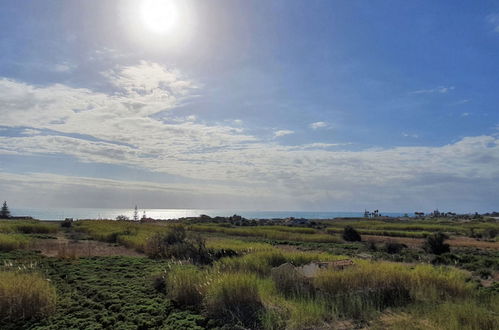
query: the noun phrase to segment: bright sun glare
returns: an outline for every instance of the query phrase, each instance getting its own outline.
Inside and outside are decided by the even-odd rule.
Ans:
[[[170,0],[145,0],[141,2],[140,13],[140,17],[144,25],[149,31],[160,34],[165,34],[175,29],[178,25],[178,15],[179,17],[178,9],[174,2]]]

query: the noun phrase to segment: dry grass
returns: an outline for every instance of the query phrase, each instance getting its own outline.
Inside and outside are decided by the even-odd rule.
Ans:
[[[67,239],[64,237],[60,236],[56,239],[40,239],[34,241],[31,247],[34,250],[40,251],[44,255],[50,257],[69,258],[73,258],[99,256],[143,256],[143,254],[132,249],[114,244],[103,242],[89,240],[73,241]]]
[[[54,288],[48,281],[37,274],[25,274],[16,272],[0,271],[0,318],[8,320],[23,320],[40,318],[51,314],[55,310],[56,298],[56,293]]]

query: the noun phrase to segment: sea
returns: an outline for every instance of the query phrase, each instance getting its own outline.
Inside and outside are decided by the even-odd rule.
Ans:
[[[329,219],[347,217],[360,217],[364,215],[364,212],[359,212],[295,211],[247,211],[235,210],[213,209],[138,209],[138,215],[140,219],[145,214],[149,218],[169,220],[187,217],[196,217],[204,214],[212,217],[219,216],[230,216],[236,214],[248,219],[279,219],[291,217],[297,218],[316,219]],[[90,208],[10,208],[12,216],[30,216],[36,219],[45,220],[64,220],[65,218],[82,219],[116,219],[117,216],[124,215],[132,219],[134,214],[134,209]],[[404,213],[390,212],[380,212],[382,215],[395,217],[404,215]]]

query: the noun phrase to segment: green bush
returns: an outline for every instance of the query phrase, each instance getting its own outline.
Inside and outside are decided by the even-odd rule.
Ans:
[[[359,233],[352,227],[350,226],[346,226],[344,229],[342,236],[345,241],[349,241],[352,242],[357,241],[361,241],[361,237]]]
[[[449,244],[444,243],[445,240],[448,239],[448,236],[444,234],[439,232],[440,233],[433,234],[427,237],[423,246],[423,248],[426,252],[438,255],[445,253],[450,252],[450,248]]]

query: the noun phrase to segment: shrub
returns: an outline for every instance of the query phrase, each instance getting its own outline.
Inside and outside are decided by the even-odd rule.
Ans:
[[[37,319],[48,315],[55,311],[56,295],[54,287],[46,280],[37,274],[27,274],[12,272],[0,271],[0,319],[4,319],[13,321],[18,320]]]
[[[386,242],[384,248],[385,252],[389,253],[390,254],[397,254],[401,252],[404,248],[407,248],[407,245],[401,243],[391,242]]]
[[[73,219],[71,218],[67,218],[62,222],[60,223],[62,224],[60,224],[62,228],[71,228],[73,223]]]
[[[449,237],[443,233],[440,232],[435,234],[428,236],[424,243],[423,248],[427,253],[430,253],[438,255],[448,252],[450,252],[450,245],[443,242]]]
[[[484,231],[484,236],[490,239],[493,239],[498,235],[499,231],[497,228],[489,228]]]
[[[232,324],[237,324],[254,329],[258,327],[260,316],[263,311],[263,306],[258,288],[258,280],[256,276],[251,274],[235,273],[226,273],[213,280],[207,287],[205,299],[205,304],[206,310],[209,316],[222,322]]]
[[[187,235],[184,228],[180,226],[174,226],[172,230],[165,233],[157,233],[148,239],[145,245],[144,251],[150,258],[172,258],[190,260],[196,263],[207,264],[212,262],[212,252],[206,248],[204,240],[199,235],[195,235],[187,239]]]
[[[359,233],[352,227],[350,226],[346,226],[344,229],[342,236],[345,241],[351,241],[349,242],[357,241],[361,241],[361,237]]]

